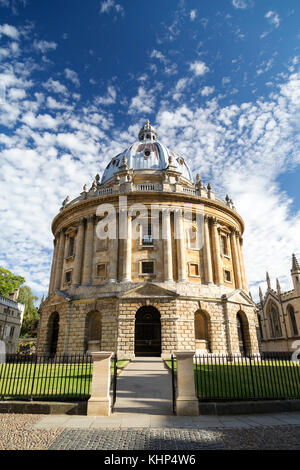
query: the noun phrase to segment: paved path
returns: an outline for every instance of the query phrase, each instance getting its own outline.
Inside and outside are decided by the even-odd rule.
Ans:
[[[115,406],[115,415],[119,416],[121,414],[137,413],[153,415],[172,415],[172,391],[171,374],[164,364],[163,360],[158,357],[140,357],[132,360],[124,370],[118,377],[117,382],[117,400]]]

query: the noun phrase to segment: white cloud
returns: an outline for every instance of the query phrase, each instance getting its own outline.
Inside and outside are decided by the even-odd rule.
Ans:
[[[134,97],[131,100],[128,112],[130,114],[137,114],[144,113],[149,114],[153,112],[154,110],[155,103],[155,99],[153,94],[152,91],[147,91],[144,87],[140,86],[138,89],[138,94]]]
[[[190,17],[191,21],[194,21],[196,17],[197,13],[198,12],[194,9],[190,11]]]
[[[19,33],[16,27],[6,24],[2,25],[0,25],[0,37],[3,35],[5,35],[12,39],[18,40],[19,38]]]
[[[190,70],[197,76],[202,76],[208,72],[209,70],[209,69],[204,62],[200,61],[196,61],[190,64]]]
[[[66,68],[64,72],[67,79],[68,79],[73,82],[74,85],[78,87],[80,86],[80,82],[78,76],[78,74],[74,71],[70,69]]]
[[[97,96],[95,99],[95,104],[98,105],[110,105],[115,103],[117,94],[116,90],[112,85],[108,86],[106,96]]]
[[[117,3],[113,0],[106,0],[101,3],[100,14],[106,13],[115,12],[121,15],[122,17],[124,14],[124,10],[123,6]]]
[[[43,40],[38,40],[40,41],[35,40],[33,44],[34,50],[35,48],[38,52],[39,51],[44,54],[50,50],[54,50],[57,48],[57,44],[54,42],[50,42]]]
[[[265,15],[265,17],[269,22],[269,23],[275,26],[275,28],[278,28],[280,24],[280,20],[279,16],[276,11],[269,10]]]
[[[43,85],[45,89],[46,87],[47,91],[65,95],[69,94],[68,93],[68,91],[66,87],[58,81],[51,78],[44,84]]]
[[[214,92],[215,88],[214,86],[208,87],[210,86],[205,86],[201,91],[201,95],[204,96],[208,96]]]
[[[252,7],[254,3],[253,0],[232,0],[232,4],[234,8],[239,9],[246,9]]]
[[[162,62],[166,62],[166,60],[163,54],[159,51],[155,49],[151,51],[150,58],[154,58],[160,60]]]

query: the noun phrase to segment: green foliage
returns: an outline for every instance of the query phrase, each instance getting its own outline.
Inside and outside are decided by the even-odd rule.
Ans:
[[[14,274],[10,271],[2,267],[0,267],[0,295],[6,297],[12,292],[21,286],[25,281],[26,280],[22,277]]]
[[[24,286],[20,287],[18,302],[19,302],[25,305],[24,315],[23,320],[21,331],[21,337],[35,337],[37,333],[37,327],[39,319],[38,309],[34,304],[34,302],[38,301],[38,297],[34,296],[29,286]]]

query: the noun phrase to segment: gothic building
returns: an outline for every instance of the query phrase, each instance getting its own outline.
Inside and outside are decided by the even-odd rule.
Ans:
[[[41,305],[38,338],[38,352],[83,353],[89,350],[117,351],[119,357],[130,358],[139,355],[160,355],[168,358],[174,350],[195,350],[208,354],[258,354],[256,306],[248,295],[242,247],[244,224],[228,195],[225,201],[217,197],[209,184],[205,187],[199,175],[194,179],[186,160],[158,141],[156,131],[148,122],[140,131],[137,141],[110,161],[101,178],[97,175],[91,187],[84,186],[82,193],[75,199],[66,198],[60,211],[53,220],[54,250],[48,296]]]
[[[268,272],[266,277],[267,281],[267,290],[264,296],[260,287],[259,291],[260,301],[257,306],[258,308],[258,316],[261,345],[262,351],[266,353],[275,352],[279,352],[290,353],[295,351],[300,345],[300,275],[300,266],[294,254],[293,253],[291,275],[294,289],[286,292],[282,292],[278,279],[276,281],[276,291],[272,289]],[[298,344],[293,344],[298,341]]]

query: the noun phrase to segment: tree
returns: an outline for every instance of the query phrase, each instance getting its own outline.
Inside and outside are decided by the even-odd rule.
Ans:
[[[18,301],[19,302],[25,305],[23,320],[22,325],[20,337],[35,337],[37,332],[37,327],[39,319],[38,309],[35,307],[34,302],[38,301],[38,297],[34,296],[30,288],[26,285],[21,287],[19,292]]]
[[[6,297],[12,292],[13,292],[23,284],[24,284],[25,280],[22,276],[15,275],[10,271],[2,267],[0,267],[0,295]]]

